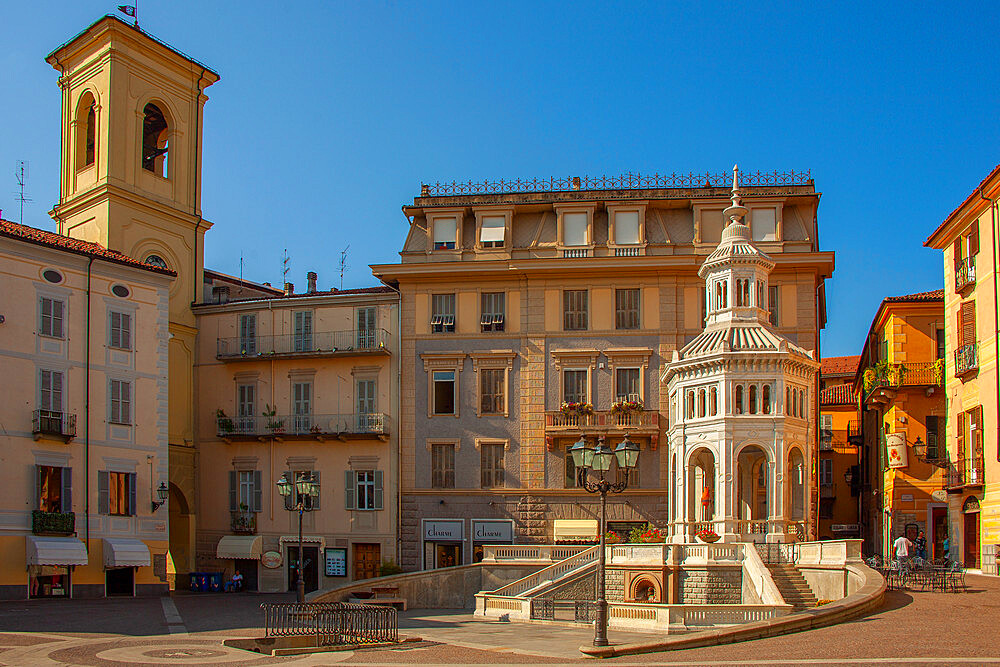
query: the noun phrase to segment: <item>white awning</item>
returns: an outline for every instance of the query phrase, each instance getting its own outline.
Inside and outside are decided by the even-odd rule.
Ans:
[[[103,558],[105,567],[146,567],[151,565],[151,556],[148,548],[142,541],[132,538],[103,538]]]
[[[26,561],[28,565],[88,565],[88,555],[86,546],[81,540],[71,537],[54,537],[26,536]]]
[[[553,523],[553,540],[558,541],[576,540],[579,541],[587,540],[588,541],[598,539],[598,524],[597,520],[585,519],[556,519]]]
[[[217,558],[224,559],[249,559],[254,560],[259,559],[262,553],[262,536],[223,536],[220,540],[217,546]]]
[[[325,547],[326,539],[324,536],[308,535],[302,535],[302,541],[303,545],[318,543],[321,552]],[[293,546],[297,545],[299,539],[297,535],[289,536],[279,536],[279,542],[282,546],[287,545]]]

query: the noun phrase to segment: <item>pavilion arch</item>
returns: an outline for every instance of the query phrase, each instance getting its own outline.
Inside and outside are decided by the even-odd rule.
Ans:
[[[696,521],[711,521],[715,516],[718,505],[716,496],[718,488],[718,461],[715,451],[707,445],[699,445],[692,449],[687,458],[687,464],[685,468],[687,476],[687,516]],[[704,504],[706,488],[709,502]]]
[[[99,104],[97,94],[94,90],[87,88],[80,94],[73,117],[73,125],[75,148],[75,169],[80,170],[91,166],[96,162],[97,140],[97,113]]]
[[[784,487],[786,491],[786,516],[793,521],[804,521],[806,517],[806,508],[808,504],[806,479],[808,472],[806,468],[806,460],[800,445],[789,446],[784,477],[785,482]]]
[[[739,448],[734,454],[736,473],[737,518],[745,520],[764,520],[769,519],[773,511],[770,500],[774,483],[770,464],[773,459],[770,455],[767,447],[753,443],[748,443]]]

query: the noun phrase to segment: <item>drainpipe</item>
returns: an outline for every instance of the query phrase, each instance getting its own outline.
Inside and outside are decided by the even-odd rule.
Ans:
[[[200,147],[201,122],[200,113],[200,98],[203,92],[202,82],[206,70],[203,67],[197,83],[198,92],[195,102],[195,133],[194,138],[195,144],[194,151],[195,163],[194,161],[192,204],[193,214],[197,219],[194,231],[194,242],[193,249],[194,253],[193,278],[193,304],[199,301],[198,294],[199,290],[197,266],[198,262],[198,232],[202,221],[202,217],[198,210],[200,177],[199,172],[201,157],[199,153]]]
[[[982,185],[979,185],[979,193],[981,200],[990,201],[992,249],[994,265],[993,272],[994,309],[995,321],[995,359],[1000,359],[1000,305],[997,292],[998,286],[997,272],[998,266],[997,243],[997,213],[996,200],[986,197],[983,193]],[[996,385],[996,393],[998,417],[1000,417],[1000,368],[994,368],[994,374]],[[997,449],[997,460],[1000,461],[1000,445]]]
[[[93,256],[88,259],[87,274],[86,303],[87,301],[86,323],[85,396],[85,516],[85,536],[89,552],[90,483],[90,400],[91,330],[91,287]]]

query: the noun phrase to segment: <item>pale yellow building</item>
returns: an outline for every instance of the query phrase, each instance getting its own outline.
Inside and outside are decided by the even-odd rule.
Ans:
[[[284,293],[237,297],[241,285],[227,284],[213,271],[212,299],[194,306],[199,332],[196,369],[199,514],[197,533],[197,570],[232,573],[241,571],[247,590],[274,591],[295,590],[299,515],[287,507],[275,484],[284,475],[313,474],[320,483],[320,495],[307,501],[311,511],[303,513],[305,591],[378,576],[384,560],[396,563],[398,366],[399,295],[389,287],[317,291],[315,273],[309,273],[307,292],[295,294],[290,284]]]
[[[946,474],[947,499],[952,530],[950,547],[952,557],[970,567],[997,574],[996,551],[1000,542],[1000,451],[997,443],[1000,388],[997,362],[998,350],[997,253],[1000,191],[1000,168],[999,164],[926,240],[925,245],[943,251],[944,269],[944,318],[946,334],[946,360],[945,387],[947,398],[947,445],[949,464]]]
[[[168,513],[160,498],[167,493],[168,453],[166,420],[168,356],[166,339],[169,294],[175,278],[174,271],[141,263],[103,246],[0,220],[0,363],[6,399],[0,403],[0,457],[5,480],[0,489],[0,599],[149,594],[168,590]]]

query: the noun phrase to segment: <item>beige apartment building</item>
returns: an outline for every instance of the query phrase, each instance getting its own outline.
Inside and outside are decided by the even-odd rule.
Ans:
[[[221,274],[206,271],[206,300],[194,306],[199,331],[195,377],[197,416],[199,515],[196,562],[198,570],[242,574],[247,589],[268,592],[295,590],[298,545],[298,512],[279,493],[275,483],[284,475],[311,474],[320,484],[319,496],[303,498],[309,511],[303,513],[303,574],[306,592],[379,575],[382,561],[396,562],[397,475],[398,353],[399,296],[389,287],[317,291],[315,272],[309,274],[307,292],[297,294],[289,283],[283,293],[260,285],[247,286]]]
[[[697,271],[721,240],[732,175],[722,174],[428,185],[403,211],[410,227],[398,264],[372,266],[375,275],[401,292],[400,564],[409,570],[474,562],[483,543],[593,541],[597,536],[598,499],[584,491],[567,449],[582,436],[614,446],[626,436],[641,447],[639,470],[624,493],[609,498],[609,529],[622,533],[647,523],[663,527],[670,516],[665,436],[671,407],[658,379],[666,362],[705,328],[706,288]],[[766,298],[771,326],[783,337],[819,357],[819,332],[825,323],[824,281],[833,273],[834,253],[820,251],[817,232],[818,193],[807,174],[757,174],[743,178],[740,187],[754,244],[775,261]],[[815,453],[818,385],[804,408]],[[737,302],[736,283],[721,297]],[[811,497],[807,514],[814,518],[818,498]]]
[[[0,490],[0,599],[95,597],[166,592],[168,584],[167,510],[162,507],[168,483],[167,408],[167,355],[168,299],[176,275],[171,270],[144,264],[103,246],[0,220],[0,362],[6,399],[0,403],[0,455],[4,468],[4,482]]]
[[[947,444],[948,464],[946,471],[947,504],[951,530],[950,555],[967,567],[997,574],[997,550],[1000,546],[1000,448],[998,444],[998,402],[1000,398],[1000,376],[997,365],[999,338],[997,283],[997,243],[1000,191],[1000,168],[998,164],[926,240],[925,245],[943,251],[944,275],[944,315],[946,347],[945,389],[947,398],[947,431],[944,440]]]

